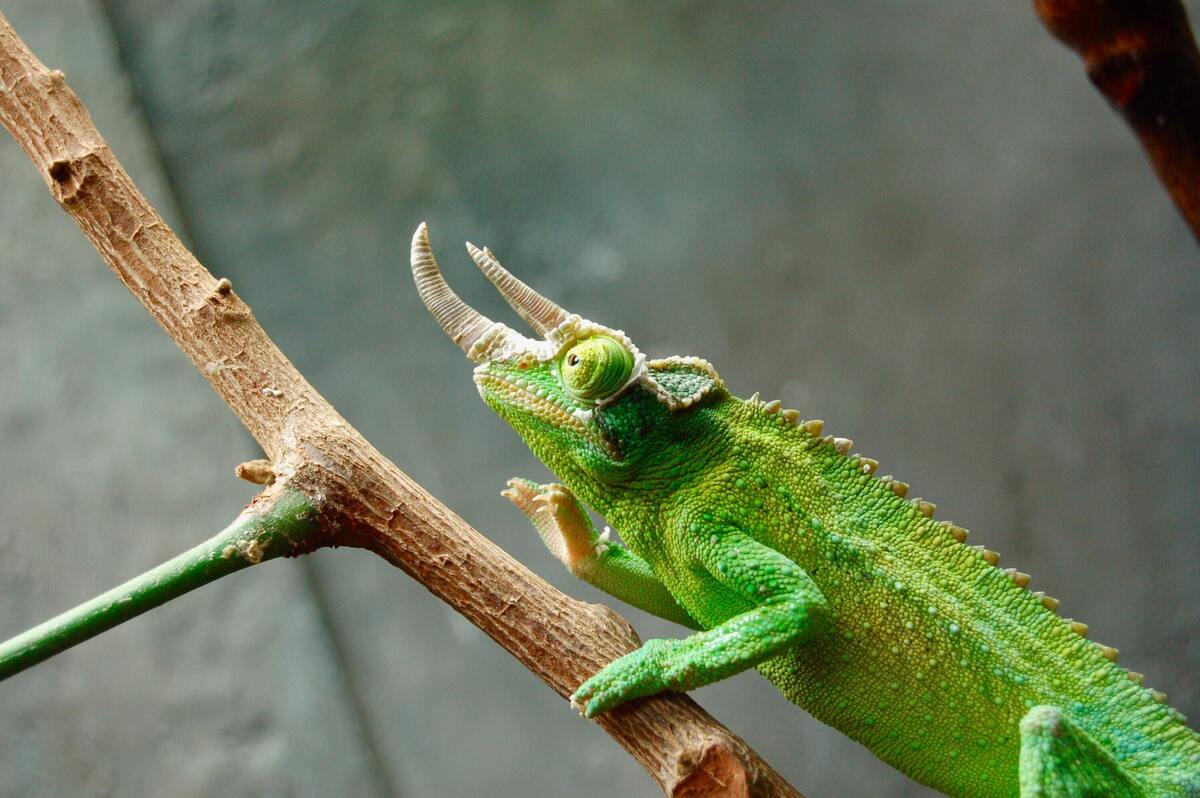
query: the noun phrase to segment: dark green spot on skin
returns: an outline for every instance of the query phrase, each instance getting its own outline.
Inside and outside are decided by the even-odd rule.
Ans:
[[[746,483],[744,479],[738,478],[735,482],[735,486],[740,489],[746,488]]]

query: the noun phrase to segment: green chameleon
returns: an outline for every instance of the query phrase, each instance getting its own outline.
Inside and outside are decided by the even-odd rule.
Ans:
[[[1200,796],[1200,738],[1158,692],[1141,687],[1142,676],[1115,665],[1117,650],[1086,640],[1086,625],[1056,616],[1056,599],[1026,590],[1028,575],[999,567],[996,553],[964,544],[968,531],[934,517],[934,504],[906,497],[907,484],[876,473],[876,461],[851,452],[851,441],[823,435],[821,421],[805,421],[779,403],[733,397],[709,362],[693,356],[648,360],[623,333],[568,313],[508,273],[489,251],[466,245],[473,259],[514,309],[543,337],[532,340],[470,308],[445,284],[422,224],[412,240],[411,265],[420,297],[443,329],[476,365],[473,376],[481,397],[510,425],[564,485],[511,480],[504,494],[528,515],[552,552],[577,576],[627,603],[699,631],[681,639],[653,639],[605,667],[578,687],[571,700],[588,718],[635,698],[668,690],[687,691],[755,667],[788,698],[911,777],[951,796],[1104,797]],[[624,545],[596,533],[583,506],[592,507],[620,531]]]

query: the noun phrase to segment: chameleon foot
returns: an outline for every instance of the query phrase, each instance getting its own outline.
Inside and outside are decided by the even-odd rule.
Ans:
[[[501,495],[513,502],[531,521],[548,549],[573,572],[584,558],[605,547],[606,537],[597,533],[587,513],[571,491],[562,485],[552,483],[539,485],[530,480],[515,477],[509,480]]]
[[[592,718],[629,700],[658,693],[669,688],[669,684],[672,680],[668,673],[671,655],[675,650],[679,641],[658,639],[647,640],[642,647],[612,662],[582,684],[571,697],[571,703],[585,718]]]

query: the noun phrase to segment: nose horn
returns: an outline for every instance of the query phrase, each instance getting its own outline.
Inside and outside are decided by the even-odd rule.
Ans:
[[[479,341],[494,324],[492,320],[472,308],[457,296],[443,278],[429,242],[427,225],[423,221],[415,231],[412,241],[410,262],[413,278],[421,299],[445,333],[468,355],[473,345]]]
[[[489,279],[512,308],[540,334],[544,337],[568,317],[568,313],[556,304],[536,292],[505,269],[486,248],[482,250],[467,242],[466,247],[471,257],[483,273]]]

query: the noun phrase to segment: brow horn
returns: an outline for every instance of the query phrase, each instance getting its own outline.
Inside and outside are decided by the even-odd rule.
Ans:
[[[467,241],[466,246],[471,257],[487,278],[491,281],[511,307],[541,335],[545,336],[564,321],[569,316],[566,311],[553,302],[539,294],[506,270],[486,248],[481,250]]]
[[[429,243],[427,225],[422,221],[414,234],[411,247],[411,268],[414,281],[421,299],[445,333],[465,352],[469,354],[471,348],[495,323],[468,305],[456,295],[443,278]]]

